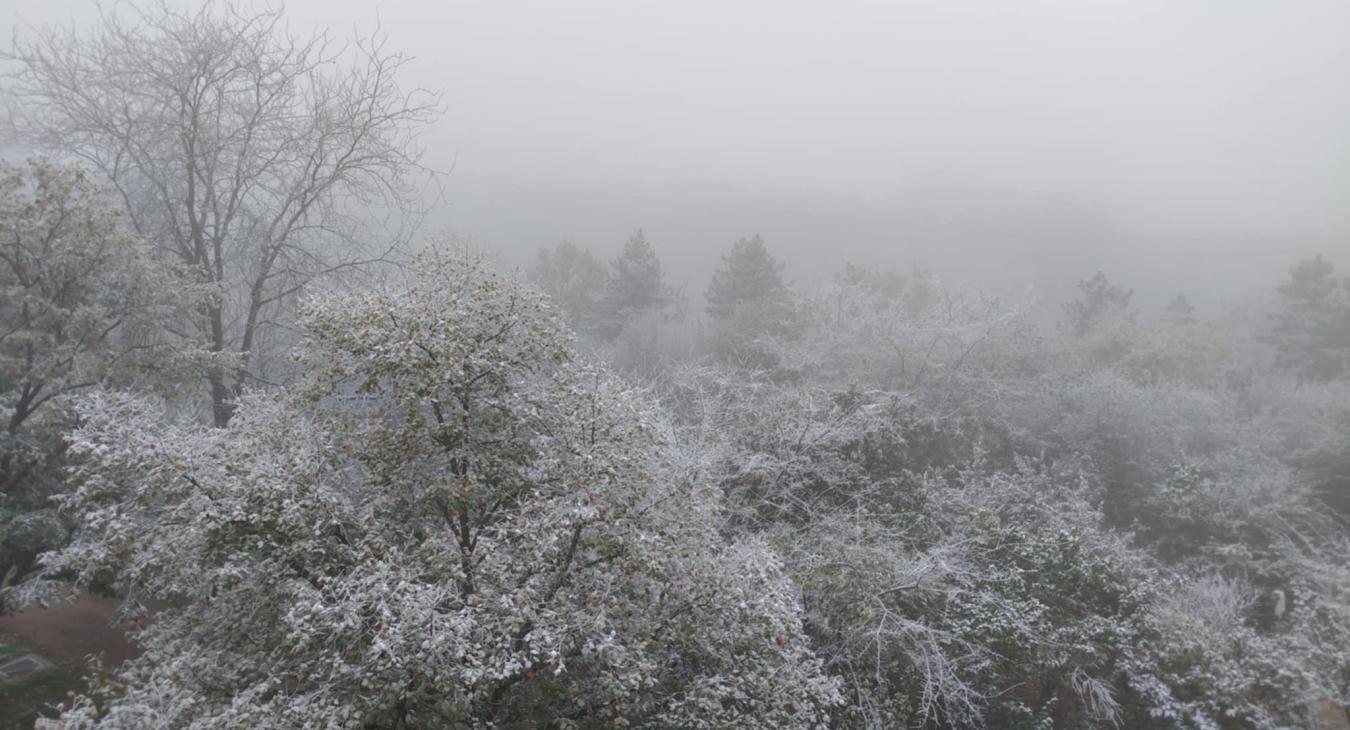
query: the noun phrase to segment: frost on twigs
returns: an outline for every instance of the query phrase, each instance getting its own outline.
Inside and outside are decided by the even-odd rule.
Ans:
[[[84,424],[72,440],[84,463],[63,506],[80,524],[79,540],[49,562],[86,583],[110,579],[128,594],[166,606],[140,635],[145,651],[95,694],[66,715],[67,727],[480,727],[542,724],[671,727],[817,727],[839,696],[807,646],[796,598],[769,549],[757,540],[728,545],[719,537],[716,495],[693,482],[665,457],[664,426],[642,399],[602,371],[576,363],[568,335],[537,295],[463,251],[426,253],[404,287],[312,297],[303,311],[304,339],[296,357],[308,376],[293,390],[245,396],[225,430],[167,422],[157,407],[136,398],[105,396],[84,401]]]

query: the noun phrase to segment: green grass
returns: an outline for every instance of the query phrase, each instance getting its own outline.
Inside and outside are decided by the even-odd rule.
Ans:
[[[83,689],[83,683],[78,668],[59,667],[36,672],[16,681],[0,684],[0,730],[31,730],[35,718],[55,716],[55,711],[49,707],[65,698],[68,692]],[[35,652],[31,649],[10,639],[0,640],[0,662]]]

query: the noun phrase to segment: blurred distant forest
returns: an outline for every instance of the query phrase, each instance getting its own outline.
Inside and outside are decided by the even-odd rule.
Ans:
[[[140,655],[101,669],[60,707],[61,728],[892,728],[1345,728],[1350,672],[1350,277],[1321,255],[1271,267],[1252,307],[1221,310],[1185,288],[1148,303],[1109,268],[1065,285],[1074,294],[1053,306],[954,286],[919,266],[841,265],[794,285],[772,240],[749,231],[706,263],[697,291],[667,274],[665,242],[638,229],[608,259],[573,241],[543,248],[523,270],[509,271],[483,250],[424,232],[435,205],[419,138],[441,101],[398,85],[403,58],[380,33],[344,41],[290,33],[280,12],[214,3],[189,12],[162,5],[106,14],[96,28],[22,32],[9,52],[13,130],[35,155],[0,166],[0,570],[6,611],[34,610],[84,591],[117,597]]]

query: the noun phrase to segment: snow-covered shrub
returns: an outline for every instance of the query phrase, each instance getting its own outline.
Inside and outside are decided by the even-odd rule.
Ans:
[[[694,482],[664,447],[666,428],[641,398],[605,372],[576,362],[567,333],[536,294],[494,273],[468,253],[424,255],[406,285],[389,290],[314,296],[305,307],[299,362],[307,377],[293,389],[245,396],[226,429],[172,421],[152,402],[107,395],[85,401],[82,426],[71,438],[83,464],[62,506],[80,526],[76,544],[48,559],[48,570],[74,573],[83,584],[109,574],[130,600],[160,607],[140,637],[144,652],[65,717],[66,727],[329,728],[595,726],[805,728],[822,726],[839,696],[806,642],[797,598],[772,552],[759,540],[723,541],[716,493]]]

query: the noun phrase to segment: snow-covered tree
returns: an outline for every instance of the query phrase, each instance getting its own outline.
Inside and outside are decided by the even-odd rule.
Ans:
[[[773,369],[694,367],[676,374],[666,394],[683,425],[682,441],[701,449],[734,508],[733,530],[763,536],[783,554],[787,573],[802,588],[808,631],[826,669],[844,683],[848,704],[837,720],[842,727],[1269,727],[1300,726],[1317,702],[1344,702],[1346,622],[1338,579],[1345,559],[1334,521],[1322,515],[1305,479],[1281,458],[1334,447],[1336,423],[1344,423],[1332,385],[1319,395],[1271,394],[1271,401],[1298,411],[1248,423],[1233,395],[1218,387],[1225,359],[1174,341],[1200,332],[1195,322],[1138,325],[1120,317],[1131,336],[1116,361],[1081,356],[1106,329],[1101,320],[1081,341],[1040,336],[1018,308],[929,286],[926,306],[911,307],[894,287],[878,287],[856,273],[802,303],[808,323],[797,338],[770,341]],[[1222,645],[1188,639],[1170,598],[1219,572],[1246,576],[1238,601],[1244,608]],[[1268,626],[1259,608],[1277,595],[1296,607]]]
[[[48,570],[113,584],[134,601],[158,607],[139,639],[145,652],[65,716],[66,727],[352,727],[823,727],[840,696],[806,643],[798,599],[773,553],[758,538],[724,542],[715,492],[697,482],[655,412],[610,375],[576,361],[566,332],[540,296],[492,272],[468,253],[424,255],[406,287],[313,297],[305,306],[299,364],[308,377],[290,391],[246,396],[226,429],[172,421],[145,399],[104,395],[88,399],[72,443],[84,462],[64,507],[80,526],[76,543],[48,560]]]
[[[172,270],[153,263],[146,245],[129,235],[101,193],[79,169],[36,160],[22,167],[0,162],[0,411],[4,417],[0,432],[0,585],[12,566],[20,574],[38,551],[64,532],[51,515],[32,515],[61,483],[67,448],[61,436],[76,420],[69,406],[71,396],[100,386],[169,383],[188,360],[185,353],[172,354],[163,345],[161,325],[187,300]]]
[[[10,115],[23,138],[61,157],[79,159],[118,192],[133,230],[188,268],[213,294],[182,330],[188,341],[221,355],[204,372],[215,425],[229,421],[232,399],[257,377],[276,371],[293,311],[294,295],[316,276],[347,271],[385,253],[370,241],[400,241],[415,213],[419,191],[409,181],[422,156],[416,135],[436,111],[433,98],[399,89],[397,75],[407,58],[387,51],[381,36],[359,38],[349,47],[320,32],[303,39],[288,32],[282,12],[223,1],[181,6],[163,2],[115,4],[88,30],[73,26],[20,33],[8,55],[14,63],[2,86],[13,103]]]

